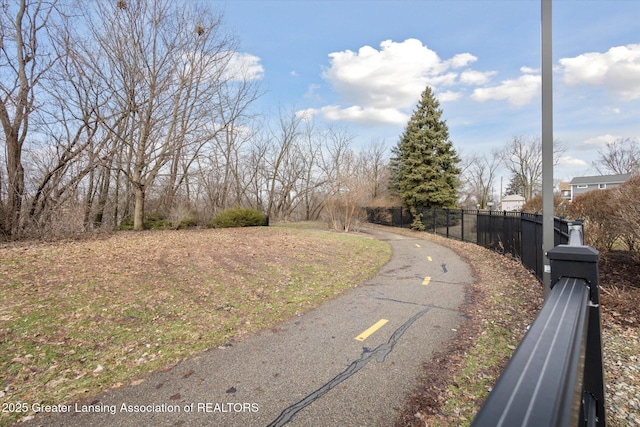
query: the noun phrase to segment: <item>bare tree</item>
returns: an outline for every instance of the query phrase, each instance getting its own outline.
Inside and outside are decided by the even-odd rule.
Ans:
[[[37,113],[40,120],[38,133],[45,136],[43,143],[32,160],[38,167],[38,174],[33,176],[34,193],[30,198],[29,219],[31,223],[39,226],[40,231],[56,231],[49,220],[49,216],[60,210],[70,211],[71,206],[65,206],[68,201],[81,205],[80,196],[81,188],[85,189],[83,222],[85,229],[90,227],[94,221],[92,208],[92,202],[96,194],[102,201],[104,189],[108,181],[100,170],[113,154],[112,138],[100,127],[100,113],[107,99],[81,50],[77,50],[76,42],[70,30],[73,25],[62,17],[55,29],[52,48],[59,59],[54,65],[45,79],[46,87],[42,89],[44,103]],[[82,230],[76,224],[70,225],[75,219],[70,217],[66,228],[78,227],[74,231]]]
[[[38,89],[43,79],[58,58],[47,46],[49,24],[57,14],[56,1],[48,2],[40,0],[21,0],[16,3],[5,4],[0,10],[0,122],[3,129],[6,154],[6,194],[1,194],[5,215],[0,227],[5,233],[17,237],[20,231],[22,215],[22,206],[25,193],[25,176],[23,156],[26,141],[31,129],[30,122],[36,107]]]
[[[240,61],[233,61],[237,65],[231,66],[230,62],[237,55],[234,44],[228,40],[223,43],[218,43],[214,48],[205,45],[184,55],[188,61],[181,79],[187,81],[190,87],[182,102],[188,106],[179,121],[179,130],[176,136],[184,139],[184,143],[178,144],[170,163],[170,170],[165,207],[167,211],[173,209],[173,200],[182,185],[188,194],[189,182],[188,177],[196,159],[202,154],[215,157],[216,167],[221,168],[221,182],[216,183],[220,188],[219,206],[223,208],[233,205],[240,205],[245,191],[241,169],[241,158],[244,154],[246,144],[254,133],[251,125],[254,117],[248,109],[261,94],[256,78],[247,68],[238,65]],[[202,33],[198,39],[206,39]],[[229,57],[228,52],[232,47],[233,51]]]
[[[315,125],[312,119],[305,119],[303,135],[301,146],[304,148],[303,165],[304,174],[301,181],[300,189],[303,200],[303,220],[317,220],[323,207],[322,200],[324,196],[323,190],[327,183],[328,178],[321,167],[321,162],[323,155],[323,140],[322,136],[323,132],[316,130]]]
[[[350,173],[352,173],[353,163],[352,158],[354,155],[351,145],[356,136],[345,128],[338,127],[334,128],[329,127],[324,133],[325,143],[323,162],[323,167],[325,174],[329,177],[330,193],[335,193],[340,192],[345,184]]]
[[[491,200],[493,191],[494,181],[496,177],[496,173],[502,162],[502,153],[498,150],[492,150],[490,154],[474,154],[463,159],[462,175],[462,179],[465,191],[470,198],[473,198],[480,209],[486,209],[487,205]]]
[[[269,175],[267,171],[267,157],[269,153],[269,138],[264,138],[256,137],[251,140],[249,148],[243,160],[244,171],[243,176],[244,178],[246,203],[250,206],[261,211],[268,212],[268,191]]]
[[[598,172],[603,175],[610,174],[629,174],[636,175],[640,174],[640,144],[636,139],[628,138],[620,138],[610,143],[607,143],[605,148],[598,150],[598,160],[592,163]]]
[[[370,180],[371,172],[370,153],[365,150],[359,152],[349,149],[344,152],[340,160],[341,166],[341,175],[333,180],[334,188],[340,189],[329,194],[323,201],[324,213],[331,227],[336,230],[349,231],[358,227],[365,217],[364,206],[368,206],[372,201],[372,184]]]
[[[113,224],[132,214],[135,229],[143,228],[146,199],[165,214],[175,210],[190,211],[192,195],[200,204],[202,192],[192,192],[192,186],[203,186],[205,173],[210,184],[220,188],[222,206],[245,203],[255,190],[249,186],[257,170],[251,162],[251,149],[247,147],[251,133],[249,106],[260,95],[254,70],[242,69],[236,41],[222,33],[221,16],[211,12],[208,4],[184,3],[178,0],[133,0],[74,3],[74,14],[65,13],[56,0],[20,0],[3,6],[0,15],[0,122],[3,128],[0,160],[7,171],[0,172],[0,231],[16,237],[25,226],[33,224],[46,229],[54,212],[80,211],[85,229],[103,225],[107,213],[112,214]],[[282,177],[289,169],[285,167],[278,174]],[[214,175],[220,165],[223,175]],[[206,159],[216,159],[207,165]]]
[[[120,159],[125,160],[119,172],[125,175],[134,193],[134,229],[143,229],[146,193],[151,193],[158,175],[164,175],[165,205],[170,207],[180,186],[188,183],[185,178],[203,146],[216,136],[202,130],[221,129],[204,125],[217,119],[209,114],[210,106],[219,101],[220,87],[229,81],[229,64],[235,53],[235,43],[219,33],[220,19],[203,9],[191,9],[190,5],[173,0],[141,0],[137,1],[102,2],[91,4],[94,8],[87,11],[97,48],[106,59],[101,65],[102,80],[109,84],[108,90],[113,96],[112,115],[103,117],[103,123],[118,141],[121,151]],[[113,122],[126,124],[116,127]]]
[[[301,201],[299,189],[300,180],[304,177],[304,151],[300,146],[300,140],[302,133],[302,119],[293,112],[281,111],[278,120],[277,127],[271,131],[270,146],[266,159],[268,186],[268,198],[267,215],[277,219],[289,219],[296,207]]]
[[[260,93],[250,76],[240,74],[231,81],[224,84],[219,88],[217,99],[213,106],[214,117],[216,121],[214,126],[216,131],[211,132],[213,136],[210,148],[209,155],[216,157],[213,160],[216,165],[212,173],[217,173],[218,179],[216,184],[218,188],[217,207],[224,208],[241,205],[245,197],[247,185],[245,181],[242,162],[246,155],[248,142],[257,134],[252,127],[254,117],[248,111],[249,106],[256,100]]]
[[[540,187],[542,174],[542,139],[538,136],[531,137],[517,136],[503,148],[502,156],[505,167],[518,179],[522,186],[524,191],[523,197],[527,200],[532,198]],[[554,165],[556,165],[565,150],[562,143],[558,141],[554,141]]]
[[[348,231],[357,225],[363,205],[369,201],[371,197],[368,166],[366,152],[361,152],[359,156],[351,147],[355,135],[343,128],[330,128],[326,133],[327,138],[323,168],[327,177],[327,193],[323,202],[324,212],[329,223],[334,229]]]
[[[365,181],[368,183],[367,188],[368,197],[372,203],[380,199],[384,199],[388,194],[389,168],[389,160],[388,151],[385,145],[384,141],[374,140],[360,154],[360,158]]]

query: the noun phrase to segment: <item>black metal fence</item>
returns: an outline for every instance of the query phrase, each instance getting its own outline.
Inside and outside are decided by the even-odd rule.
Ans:
[[[516,212],[451,209],[425,209],[422,213],[422,221],[427,231],[446,237],[474,243],[518,259],[541,280],[543,272],[542,229],[542,214]],[[366,208],[368,222],[383,225],[409,228],[414,220],[407,209],[400,207],[390,208]],[[554,222],[555,236],[554,246],[568,243],[569,236],[568,227],[571,222],[561,218],[555,218]]]
[[[473,421],[472,427],[516,426],[567,426],[572,425],[606,427],[606,422],[598,278],[598,250],[582,245],[582,225],[555,217],[555,247],[547,253],[551,264],[551,291],[544,305]],[[427,231],[447,237],[474,243],[517,258],[541,279],[543,269],[542,234],[542,215],[528,213],[446,209],[427,209],[422,212],[422,221]],[[395,208],[367,208],[368,222],[407,228],[414,222],[407,209]]]

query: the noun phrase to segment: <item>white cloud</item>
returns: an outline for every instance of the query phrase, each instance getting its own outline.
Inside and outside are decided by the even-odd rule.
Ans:
[[[319,94],[318,96],[317,92],[321,87],[320,85],[311,83],[308,87],[307,91],[304,95],[305,98],[315,99],[319,99]]]
[[[489,80],[491,76],[497,73],[493,71],[487,72],[483,72],[472,70],[464,70],[460,75],[460,82],[469,85],[479,85],[486,84]]]
[[[295,113],[296,117],[297,117],[303,121],[308,121],[312,119],[319,111],[319,110],[311,108],[307,109],[305,109],[296,111]]]
[[[453,68],[460,68],[466,66],[470,63],[477,61],[477,57],[469,53],[464,53],[460,54],[456,54],[451,60],[445,62]]]
[[[470,53],[458,54],[447,60],[441,59],[436,52],[430,49],[417,39],[408,39],[402,42],[387,40],[380,43],[379,49],[369,46],[363,46],[356,52],[349,50],[329,53],[330,65],[323,73],[323,78],[328,81],[344,103],[353,107],[344,107],[328,106],[321,109],[324,116],[331,120],[371,121],[378,120],[388,123],[406,122],[408,115],[403,112],[414,107],[424,89],[428,85],[434,88],[452,87],[459,83],[460,73],[454,70],[468,65],[478,59]],[[485,81],[491,73],[482,73],[465,70],[465,83],[471,85],[478,81]],[[443,101],[451,101],[459,98],[461,94],[454,91],[445,91],[438,98]]]
[[[264,69],[260,62],[260,58],[256,56],[247,53],[235,52],[230,58],[225,70],[227,77],[233,80],[261,80],[264,74]]]
[[[484,88],[478,88],[473,91],[471,98],[479,102],[484,102],[490,100],[507,100],[513,106],[522,106],[531,102],[534,97],[540,94],[541,84],[541,79],[540,75],[525,74],[514,80],[503,80],[499,86]]]
[[[520,69],[521,72],[525,74],[539,74],[540,72],[540,70],[525,66],[522,66]]]
[[[439,76],[447,67],[434,51],[429,49],[416,39],[409,39],[399,44],[388,39],[380,44],[380,51],[368,46],[361,47],[357,53],[349,50],[329,54],[331,65],[323,74],[345,101],[349,103],[379,108],[405,108],[413,105],[426,84],[427,78]]]
[[[569,156],[570,155],[566,155],[559,158],[557,167],[570,168],[587,168],[591,165],[587,161]]]
[[[439,102],[443,102],[454,101],[459,99],[463,96],[461,92],[448,91],[440,93],[436,94],[436,96]]]
[[[393,125],[406,124],[410,117],[394,108],[382,108],[353,106],[344,108],[338,105],[330,105],[317,109],[312,109],[301,110],[295,114],[300,117],[308,118],[319,115],[330,121],[347,121],[365,124],[391,124]]]
[[[585,145],[589,147],[601,148],[606,146],[607,144],[612,143],[620,137],[608,134],[607,134],[587,139],[584,142]]]
[[[329,54],[331,66],[322,74],[346,102],[380,108],[411,108],[427,84],[434,86],[454,85],[458,74],[453,72],[446,72],[451,68],[458,68],[476,60],[476,57],[468,53],[459,54],[447,61],[441,60],[435,51],[431,50],[416,39],[408,39],[400,43],[389,40],[381,42],[379,51],[369,46],[364,46],[356,52],[349,50]]]
[[[451,72],[426,78],[425,81],[426,85],[433,87],[446,86],[451,86],[455,85],[458,74]],[[418,93],[421,93],[425,85],[423,85],[421,91]]]
[[[583,84],[603,87],[613,92],[621,99],[626,101],[640,98],[640,44],[628,44],[630,45],[613,47],[604,53],[596,52],[585,53],[573,58],[566,58],[560,59],[565,83],[572,85],[578,85]]]

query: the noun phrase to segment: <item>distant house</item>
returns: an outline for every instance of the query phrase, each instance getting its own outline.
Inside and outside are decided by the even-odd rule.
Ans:
[[[509,195],[502,198],[501,206],[500,210],[505,211],[520,211],[526,200],[523,196],[517,195]]]
[[[630,178],[632,174],[619,174],[615,175],[610,175],[590,176],[573,178],[570,183],[571,187],[571,200],[578,195],[590,191],[598,189],[608,189],[617,187]]]
[[[561,197],[566,200],[571,200],[571,183],[569,182],[560,182],[558,186],[558,189]]]

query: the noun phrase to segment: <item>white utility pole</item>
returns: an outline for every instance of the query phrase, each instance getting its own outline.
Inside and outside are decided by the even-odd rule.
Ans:
[[[542,191],[543,213],[543,229],[542,250],[544,255],[543,260],[543,282],[545,299],[550,294],[551,271],[550,262],[547,256],[547,252],[554,247],[554,215],[553,192],[553,123],[552,60],[552,0],[541,0],[541,31],[542,101]]]

